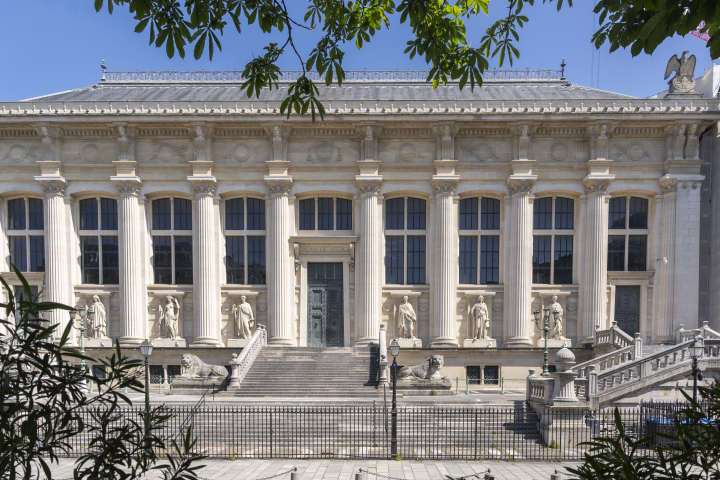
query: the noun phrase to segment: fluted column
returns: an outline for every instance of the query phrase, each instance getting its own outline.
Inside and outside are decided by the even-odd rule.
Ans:
[[[359,241],[357,247],[357,256],[356,269],[358,270],[356,290],[356,300],[358,304],[357,329],[357,340],[356,345],[364,345],[378,342],[381,317],[382,299],[382,261],[381,238],[382,232],[380,207],[378,203],[378,197],[382,181],[381,177],[368,178],[364,179],[360,176],[356,177],[361,196],[359,227]]]
[[[119,259],[119,292],[121,336],[120,341],[123,346],[130,346],[139,345],[146,336],[146,328],[145,314],[147,301],[141,266],[143,262],[142,248],[142,240],[144,233],[140,216],[139,195],[142,182],[138,177],[125,178],[111,177],[116,183],[119,197],[118,208],[118,219],[119,237],[118,241]]]
[[[221,346],[220,333],[219,292],[220,286],[217,281],[216,268],[215,245],[214,238],[219,226],[215,224],[214,197],[217,183],[214,177],[208,176],[194,177],[188,177],[194,189],[197,215],[196,229],[197,235],[197,248],[196,273],[194,277],[195,319],[195,339],[192,346],[207,346],[212,347]]]
[[[608,215],[606,198],[607,192],[611,179],[588,175],[583,182],[587,198],[587,215],[585,221],[585,246],[583,259],[584,267],[584,317],[581,326],[582,343],[592,342],[596,325],[606,328],[607,278],[607,265]],[[632,334],[636,332],[626,332]]]
[[[429,345],[437,348],[458,346],[456,329],[457,289],[458,276],[456,270],[458,263],[458,214],[454,196],[459,181],[455,178],[443,178],[437,175],[431,182],[436,195],[436,220],[435,224],[436,232],[436,259],[433,290],[433,299],[435,315],[433,320],[435,337]]]
[[[674,318],[675,304],[674,279],[675,265],[677,200],[678,182],[677,178],[665,176],[660,179],[660,186],[663,194],[662,205],[660,248],[660,262],[655,262],[658,288],[657,304],[658,310],[654,343],[668,343],[674,340]],[[663,259],[667,259],[667,263]]]
[[[530,194],[536,177],[513,175],[507,181],[511,197],[510,232],[508,255],[509,270],[506,274],[506,278],[504,290],[506,301],[506,313],[505,322],[507,326],[506,347],[523,347],[533,345],[530,337],[532,266],[532,206],[530,202]]]
[[[278,178],[271,175],[265,177],[271,193],[271,202],[267,225],[267,248],[269,256],[268,266],[269,336],[268,345],[296,345],[295,308],[294,262],[291,256],[290,241],[290,220],[288,197],[292,182],[291,177],[285,176]]]
[[[54,302],[69,305],[74,305],[72,286],[72,279],[67,259],[68,246],[66,241],[68,237],[69,219],[66,218],[65,193],[67,182],[62,176],[40,176],[35,178],[42,183],[45,195],[44,227],[45,261],[45,282],[44,299],[49,302]],[[50,325],[58,325],[55,333],[56,337],[61,336],[70,318],[66,310],[50,310],[46,317]]]

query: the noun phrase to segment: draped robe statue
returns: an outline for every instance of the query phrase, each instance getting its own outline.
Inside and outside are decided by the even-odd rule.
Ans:
[[[408,300],[409,296],[403,296],[403,304],[400,305],[398,316],[398,334],[400,338],[415,339],[415,326],[417,319],[416,313]]]
[[[247,339],[251,337],[251,324],[254,320],[254,317],[252,309],[250,305],[246,300],[246,296],[241,296],[241,304],[233,305],[232,310],[233,316],[235,323],[235,330],[238,338]]]
[[[167,296],[165,304],[160,306],[160,331],[161,335],[173,340],[177,338],[179,334],[179,327],[178,329],[179,322],[180,306],[177,300],[171,296]]]

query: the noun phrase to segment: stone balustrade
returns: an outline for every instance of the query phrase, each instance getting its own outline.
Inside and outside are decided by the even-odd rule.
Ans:
[[[572,371],[578,374],[580,378],[587,378],[587,370],[589,366],[594,366],[597,371],[600,372],[611,369],[623,364],[642,358],[642,340],[639,333],[636,333],[635,337],[630,344],[606,354],[602,355],[576,365],[572,367]],[[609,329],[607,334],[602,334],[609,339],[613,334],[613,329]],[[624,343],[626,339],[620,336],[615,336]]]
[[[240,390],[240,385],[256,358],[264,346],[267,346],[267,332],[264,325],[258,324],[256,330],[247,344],[243,349],[240,355],[232,354],[232,359],[230,363],[232,371],[230,381],[228,387],[228,391],[236,390]]]
[[[619,328],[616,321],[612,321],[612,325],[609,329],[603,330],[600,329],[600,325],[596,325],[594,344],[596,348],[602,346],[612,346],[616,348],[624,348],[632,345],[634,340],[632,336],[628,334]]]
[[[720,333],[715,331],[709,327],[707,321],[703,321],[703,324],[701,328],[697,329],[686,330],[683,324],[680,324],[679,328],[675,335],[675,343],[678,344],[692,340],[698,335],[704,339],[720,339]]]

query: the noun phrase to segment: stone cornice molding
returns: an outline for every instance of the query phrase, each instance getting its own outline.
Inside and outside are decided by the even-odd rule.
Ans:
[[[119,196],[139,196],[140,190],[142,183],[141,179],[137,177],[126,177],[114,176],[116,177],[111,177],[111,181],[115,181]]]
[[[659,180],[659,184],[661,189],[662,194],[665,195],[674,193],[676,194],[678,190],[678,178],[672,177],[666,175]]]
[[[378,195],[382,184],[382,179],[377,177],[364,179],[360,177],[356,177],[356,183],[360,191],[361,195]]]
[[[530,194],[537,176],[511,176],[507,181],[508,188],[511,196],[518,194]]]
[[[614,177],[615,176],[588,176],[583,179],[583,184],[585,191],[587,195],[599,194],[606,195],[610,184]]]
[[[455,178],[445,177],[434,178],[431,182],[431,184],[437,196],[438,195],[454,195],[458,185],[459,181],[459,176]]]
[[[292,180],[290,177],[278,178],[274,178],[271,176],[266,176],[265,180],[272,195],[289,195],[289,192],[292,185]]]

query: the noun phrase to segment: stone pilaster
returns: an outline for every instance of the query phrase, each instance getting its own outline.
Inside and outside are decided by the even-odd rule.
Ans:
[[[290,241],[290,227],[289,192],[292,185],[292,177],[285,175],[271,175],[265,176],[271,195],[270,208],[268,214],[267,230],[268,274],[268,299],[269,345],[296,345],[295,310],[295,281],[294,260],[291,254]]]
[[[524,347],[532,345],[530,328],[531,324],[532,246],[532,206],[530,202],[531,191],[537,176],[531,175],[512,175],[507,182],[511,198],[510,227],[510,237],[507,241],[508,245],[508,269],[505,282],[505,322],[507,329],[505,347]]]
[[[192,163],[195,175],[187,177],[192,184],[195,195],[197,218],[195,230],[197,241],[197,258],[195,262],[194,290],[195,304],[195,339],[192,346],[213,347],[222,346],[220,332],[219,292],[220,288],[216,276],[215,233],[220,226],[215,224],[214,198],[217,182],[211,174],[212,162],[198,161]]]
[[[360,194],[359,241],[357,247],[356,275],[357,331],[357,340],[356,345],[364,345],[378,342],[378,338],[381,320],[383,272],[383,255],[381,247],[382,232],[380,207],[378,201],[378,197],[382,181],[382,177],[375,175],[365,176],[362,175],[355,177]]]
[[[434,279],[432,287],[434,310],[433,329],[434,337],[430,344],[431,347],[441,348],[458,347],[456,326],[457,292],[458,276],[457,272],[458,258],[458,211],[455,199],[455,192],[460,177],[453,175],[435,175],[432,181],[432,186],[435,192],[436,212],[435,232],[436,238],[436,261]]]
[[[46,265],[44,297],[46,301],[59,303],[67,305],[74,305],[72,286],[73,282],[68,262],[68,248],[67,241],[70,222],[66,215],[65,196],[67,181],[60,173],[60,162],[50,161],[38,162],[41,166],[42,174],[34,178],[43,185],[45,205],[44,220],[45,267]],[[66,310],[53,310],[48,312],[46,318],[51,325],[58,325],[56,336],[61,336],[69,320],[69,316]]]
[[[118,241],[119,259],[119,291],[121,335],[120,341],[123,346],[137,346],[148,336],[146,330],[146,315],[147,295],[141,267],[143,263],[142,245],[145,230],[142,225],[139,201],[140,190],[142,183],[139,177],[132,175],[119,175],[111,178],[116,184],[118,192],[118,219],[119,237]],[[114,163],[128,163],[130,167],[134,166],[135,162],[120,161]]]
[[[654,262],[656,273],[658,294],[657,301],[658,308],[657,313],[657,319],[653,343],[674,343],[674,283],[676,236],[676,222],[678,179],[665,175],[659,182],[663,196],[662,201],[662,210],[660,240],[660,260]],[[631,334],[636,332],[626,332]]]

